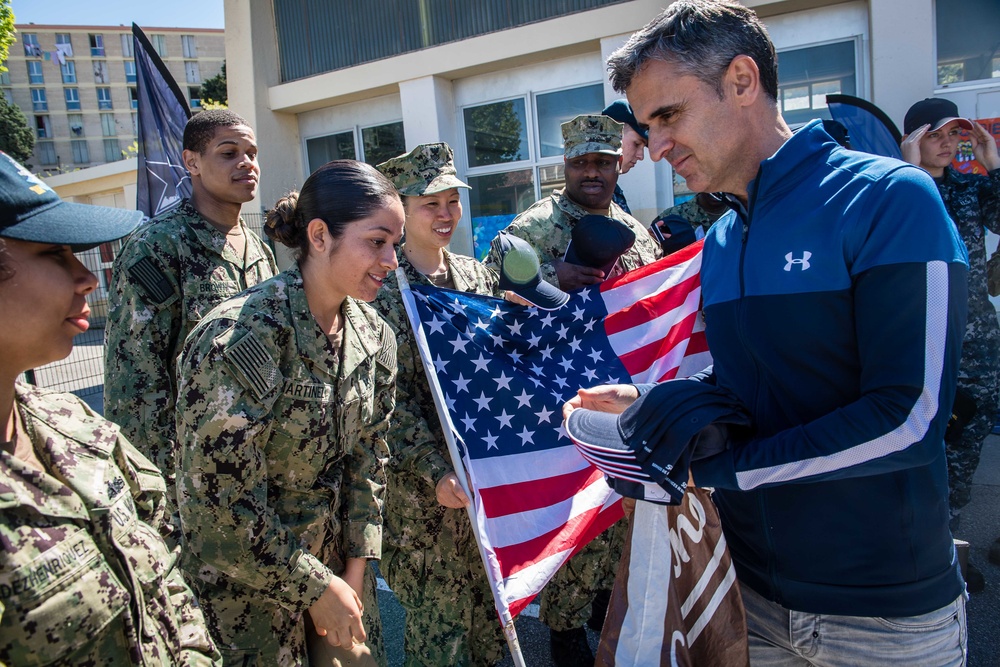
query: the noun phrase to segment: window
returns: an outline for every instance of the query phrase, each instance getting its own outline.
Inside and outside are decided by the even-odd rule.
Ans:
[[[44,78],[42,68],[42,63],[39,61],[27,61],[27,67],[29,82],[29,84],[38,85],[44,84]]]
[[[83,116],[80,114],[68,114],[68,126],[73,136],[84,136],[84,131]]]
[[[92,61],[95,83],[101,84],[101,83],[105,84],[110,83],[107,61],[101,60]]]
[[[8,88],[2,88],[2,93],[7,103],[12,105],[14,104],[13,95],[12,89]]]
[[[374,166],[388,159],[405,153],[406,149],[402,121],[349,130],[325,136],[307,139],[306,145],[310,173],[327,162],[338,159],[358,159]]]
[[[850,40],[828,44],[778,52],[780,76],[779,81],[779,107],[786,122],[794,126],[816,118],[831,118],[824,97],[829,94],[839,94],[856,95],[856,41]]]
[[[100,87],[96,89],[99,110],[100,109],[111,109],[112,107],[111,88]]]
[[[529,108],[527,96],[465,108],[463,115],[469,171],[466,180],[472,187],[470,198],[475,254],[480,258],[486,255],[491,239],[519,213],[564,184],[561,124],[580,114],[599,113],[604,107],[603,84],[594,84],[561,90],[536,94],[531,97],[533,105]]]
[[[198,58],[197,52],[196,39],[194,35],[182,35],[181,38],[182,42],[183,56],[185,58]]]
[[[364,161],[374,166],[391,158],[406,153],[405,141],[402,121],[398,122],[364,128],[361,130]]]
[[[45,89],[33,88],[31,92],[33,111],[47,111],[48,107]]]
[[[38,41],[37,34],[33,33],[22,33],[22,40],[24,51],[26,57],[42,57],[42,51]]]
[[[103,34],[90,34],[89,36],[90,52],[92,57],[105,57],[105,52],[103,38]]]
[[[55,38],[55,42],[57,50],[67,57],[73,57],[72,40],[71,35],[67,33],[56,33]]]
[[[43,139],[48,138],[52,138],[52,136],[49,117],[44,115],[36,115],[35,118],[36,134],[37,138]]]
[[[76,70],[74,61],[66,60],[61,66],[62,80],[63,84],[73,84],[77,83]]]
[[[166,40],[166,36],[161,34],[154,34],[149,36],[150,41],[154,49],[159,56],[163,57],[167,57]]]
[[[124,63],[125,78],[127,83],[136,83],[137,80],[136,75],[136,65],[134,60],[125,60]]]
[[[330,161],[340,159],[356,159],[355,143],[353,130],[340,133],[306,140],[307,155],[310,173]]]
[[[106,139],[103,140],[104,158],[106,162],[113,162],[123,159],[122,153],[118,139]]]
[[[89,163],[90,161],[88,146],[86,140],[72,140],[71,145],[73,156],[73,163]]]
[[[138,105],[137,88],[135,87],[128,87],[128,91],[131,109],[137,109]]]
[[[10,86],[11,84],[10,76],[9,71],[0,72],[0,85]]]
[[[133,37],[131,33],[120,34],[123,57],[130,58],[134,57],[133,46]]]
[[[201,82],[199,66],[197,61],[185,61],[185,67],[186,83],[199,83]]]
[[[81,108],[78,89],[76,88],[64,88],[64,91],[67,110],[80,110]]]
[[[36,149],[39,159],[40,165],[55,165],[58,161],[58,157],[55,152],[54,142],[50,141],[45,141],[36,143]]]
[[[103,113],[100,114],[103,136],[108,137],[117,135],[117,127],[115,122],[114,113]]]
[[[1000,78],[1000,44],[997,37],[1000,33],[1000,4],[994,0],[936,0],[937,82],[941,87],[962,82]]]
[[[194,86],[188,88],[188,92],[189,104],[192,109],[196,109],[201,107],[200,91],[200,87]]]

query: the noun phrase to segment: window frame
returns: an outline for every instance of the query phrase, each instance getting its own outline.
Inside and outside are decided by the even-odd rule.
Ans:
[[[81,106],[79,93],[79,89],[76,87],[64,87],[64,97],[67,110],[81,110]]]
[[[60,65],[60,69],[63,85],[72,85],[78,83],[78,79],[74,60],[67,60]]]
[[[97,105],[99,110],[108,110],[113,109],[113,98],[110,87],[97,87],[95,88],[97,100]],[[102,99],[105,95],[106,92],[106,99]]]
[[[91,57],[99,57],[101,58],[106,57],[106,50],[103,38],[103,33],[93,33],[88,35],[88,41],[90,48],[90,53]]]
[[[44,85],[44,72],[41,61],[35,60],[26,61],[29,85]],[[36,70],[34,73],[31,71]]]
[[[31,88],[30,93],[32,101],[32,110],[34,113],[45,112],[49,111],[48,106],[46,88]]]

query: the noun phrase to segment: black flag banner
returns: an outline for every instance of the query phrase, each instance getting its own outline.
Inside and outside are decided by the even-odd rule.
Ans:
[[[153,217],[172,207],[191,194],[191,183],[182,161],[184,126],[192,114],[183,93],[141,29],[134,22],[132,26],[137,83],[138,146],[137,191],[136,208]]]

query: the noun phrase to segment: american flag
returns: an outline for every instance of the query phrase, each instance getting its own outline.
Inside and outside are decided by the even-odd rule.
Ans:
[[[695,373],[710,364],[700,313],[700,241],[653,264],[571,294],[569,302],[554,312],[522,307],[495,298],[425,286],[411,286],[420,328],[415,327],[428,375],[436,377],[446,408],[442,417],[444,428],[453,433],[473,491],[474,517],[501,619],[516,616],[569,557],[622,516],[620,497],[613,493],[598,470],[582,458],[562,428],[561,407],[579,388],[608,383],[652,382]]]

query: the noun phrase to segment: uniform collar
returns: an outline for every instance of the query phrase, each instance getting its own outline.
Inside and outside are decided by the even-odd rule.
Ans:
[[[220,256],[229,262],[238,266],[244,266],[244,259],[236,254],[234,250],[226,241],[226,236],[203,217],[194,207],[189,198],[184,198],[178,206],[177,211],[183,214],[189,227],[200,244],[208,250]],[[244,222],[240,216],[239,224],[246,240],[246,264],[244,268],[248,269],[256,263],[264,259],[263,253]]]
[[[323,370],[325,366],[321,361],[328,358],[330,351],[329,339],[321,329],[310,311],[304,288],[300,267],[296,264],[286,271],[289,307],[295,330],[298,353],[309,364],[318,370]],[[366,359],[374,356],[380,348],[380,339],[367,320],[360,304],[348,296],[341,308],[341,313],[344,323],[342,353],[339,374],[340,378],[347,378]],[[330,376],[330,370],[327,366],[326,373]],[[340,379],[331,377],[330,381]]]

